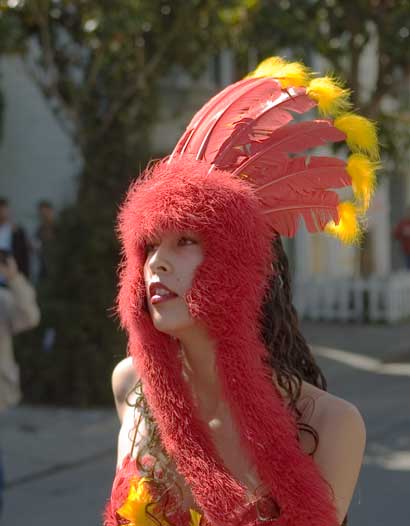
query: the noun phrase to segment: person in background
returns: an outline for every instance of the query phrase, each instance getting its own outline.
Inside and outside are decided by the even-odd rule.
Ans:
[[[402,252],[404,256],[405,268],[410,271],[410,205],[406,210],[405,214],[403,218],[396,226],[393,232],[394,238],[399,241],[401,246]]]
[[[18,269],[17,264],[10,252],[0,250],[0,276],[2,285],[0,287],[0,412],[3,412],[19,403],[21,397],[19,369],[14,357],[12,340],[13,334],[33,328],[40,322],[40,311],[36,301],[35,291],[24,275]],[[0,454],[0,513],[2,508],[2,498],[4,482],[2,462]]]
[[[38,208],[39,224],[35,232],[35,238],[34,243],[38,256],[38,279],[43,279],[49,277],[50,267],[50,261],[49,254],[50,248],[55,238],[55,213],[54,208],[50,201],[43,200],[38,203]]]
[[[30,268],[30,256],[29,245],[26,234],[23,228],[13,223],[9,204],[8,200],[0,197],[0,250],[4,250],[12,254],[17,264],[18,270],[27,277],[29,276]]]
[[[38,293],[40,302],[42,301],[43,286],[48,283],[51,275],[52,261],[51,252],[56,236],[55,210],[51,202],[45,199],[40,201],[37,206],[38,218],[38,223],[31,241],[33,253],[32,277]],[[48,352],[52,349],[55,341],[55,328],[46,326],[42,329],[43,333],[42,342],[42,350]]]

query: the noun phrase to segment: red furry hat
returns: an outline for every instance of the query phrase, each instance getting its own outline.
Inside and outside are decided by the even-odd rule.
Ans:
[[[132,185],[120,214],[119,227],[124,257],[120,277],[119,310],[122,322],[129,334],[129,351],[136,361],[148,404],[157,424],[164,448],[188,483],[195,499],[210,525],[245,524],[241,516],[246,505],[246,489],[228,471],[214,446],[206,425],[199,417],[181,371],[177,341],[155,329],[145,306],[146,294],[143,273],[145,240],[162,232],[192,230],[198,233],[204,250],[204,260],[197,270],[192,286],[185,299],[192,317],[203,322],[216,345],[216,367],[224,398],[230,407],[244,448],[257,470],[260,479],[280,508],[279,526],[337,526],[337,517],[329,488],[311,458],[302,452],[298,442],[296,424],[272,382],[271,373],[264,364],[267,352],[261,337],[261,310],[275,256],[272,252],[272,238],[277,234],[294,235],[302,216],[310,232],[326,229],[350,241],[356,238],[359,231],[356,214],[367,206],[375,164],[363,152],[375,155],[375,142],[351,137],[352,124],[365,126],[367,135],[374,132],[371,123],[356,115],[340,115],[333,121],[323,119],[291,124],[292,115],[324,104],[320,88],[307,78],[305,86],[292,76],[293,84],[285,84],[291,75],[282,60],[283,69],[262,77],[248,78],[229,87],[212,99],[194,117],[170,158],[157,163]],[[331,157],[294,156],[305,149],[325,142],[348,141],[355,152],[347,162]],[[354,184],[356,202],[341,205],[332,188]],[[332,83],[341,92],[333,97],[331,108],[346,109],[346,91]],[[368,182],[363,183],[365,169]]]

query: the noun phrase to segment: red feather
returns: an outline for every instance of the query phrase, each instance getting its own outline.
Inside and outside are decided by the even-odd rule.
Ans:
[[[332,220],[336,222],[339,220],[337,207],[339,203],[339,197],[335,192],[329,191],[317,191],[309,194],[298,194],[294,192],[289,192],[289,198],[285,199],[271,199],[262,201],[263,209],[262,213],[268,215],[268,220],[272,227],[281,235],[289,237],[293,237],[299,228],[300,220],[303,216],[308,231],[312,233],[322,231],[328,222]]]
[[[299,152],[311,148],[323,145],[329,142],[337,142],[345,139],[345,134],[334,127],[330,121],[324,120],[313,120],[315,121],[303,122],[285,126],[276,131],[266,140],[261,143],[252,143],[249,148],[249,158],[234,171],[234,175],[238,175],[243,172],[248,174],[250,169],[255,163],[262,164],[269,164],[269,160],[278,154]]]
[[[257,186],[256,193],[264,198],[270,194],[277,196],[277,197],[287,193],[289,188],[300,192],[304,192],[312,190],[323,190],[348,186],[352,184],[351,178],[346,170],[346,164],[343,160],[331,157],[300,157],[291,159],[279,165],[274,164],[271,169],[259,170],[255,170],[255,176],[248,169],[248,174],[252,182]]]
[[[226,87],[211,98],[192,118],[187,128],[194,128],[206,117],[219,110],[220,103],[226,104],[230,99],[231,95],[239,90],[246,87],[260,84],[260,78],[244,78]]]
[[[222,100],[218,100],[214,106],[207,112],[203,113],[202,119],[194,118],[195,128],[193,133],[180,151],[180,154],[188,153],[194,155],[198,159],[206,159],[207,144],[210,138],[215,132],[215,130],[222,131],[219,141],[218,147],[232,134],[233,130],[232,124],[245,113],[257,102],[268,98],[275,95],[280,89],[278,82],[270,78],[258,78],[251,83],[247,80],[236,84],[236,89],[230,92],[229,95]]]
[[[183,154],[187,147],[193,134],[194,134],[198,126],[206,117],[213,116],[221,104],[226,104],[231,94],[237,92],[237,90],[250,85],[258,84],[259,79],[252,78],[250,79],[243,79],[227,87],[212,97],[205,105],[201,107],[191,120],[182,136],[177,143],[170,157],[170,160],[177,155]]]
[[[261,78],[252,78],[250,79],[244,79],[228,86],[209,100],[193,117],[188,125],[186,130],[176,145],[170,157],[170,160],[177,155],[182,155],[186,150],[192,137],[197,131],[198,126],[208,118],[211,117],[215,117],[215,113],[220,110],[220,106],[224,106],[230,102],[232,96],[237,97],[242,90],[246,90],[248,87],[260,84]]]
[[[231,150],[254,141],[260,141],[266,139],[275,131],[289,123],[294,118],[290,111],[301,114],[306,112],[316,106],[316,102],[308,97],[304,88],[292,88],[286,91],[282,91],[278,97],[274,100],[266,100],[259,104],[252,107],[246,115],[236,124],[234,132],[231,135],[220,148],[215,158],[214,164],[218,167],[224,167],[228,166],[227,159],[232,159]],[[213,137],[214,140],[209,142],[209,151],[213,152],[214,141],[218,145],[219,137],[215,133]]]
[[[177,143],[168,160],[168,164],[175,156],[180,155],[184,148],[188,143],[191,137],[195,130],[196,129],[192,128],[187,127],[183,134]]]

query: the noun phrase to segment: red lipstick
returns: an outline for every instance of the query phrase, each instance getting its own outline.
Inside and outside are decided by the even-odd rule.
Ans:
[[[156,281],[151,283],[149,287],[149,291],[150,301],[152,305],[155,305],[176,298],[178,295],[175,293],[165,285],[158,281]]]

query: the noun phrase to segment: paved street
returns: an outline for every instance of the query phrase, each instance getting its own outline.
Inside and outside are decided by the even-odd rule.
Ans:
[[[9,526],[99,526],[101,510],[108,494],[113,474],[115,454],[115,443],[118,425],[116,416],[112,410],[85,411],[43,408],[33,408],[22,406],[10,414],[6,422],[4,417],[0,420],[1,438],[6,466],[6,474],[9,486],[5,496],[5,512],[2,524]]]
[[[356,404],[359,408],[365,420],[367,429],[367,444],[365,462],[351,508],[349,525],[354,526],[384,526],[409,524],[410,516],[410,414],[408,403],[410,396],[410,377],[408,364],[410,356],[410,324],[388,328],[381,326],[364,327],[358,325],[322,324],[310,324],[304,323],[303,328],[304,333],[312,344],[329,346],[388,362],[401,358],[403,364],[398,369],[403,370],[403,375],[370,372],[322,357],[318,358],[327,376],[330,391]]]
[[[354,526],[384,526],[408,524],[410,513],[410,415],[407,405],[410,393],[409,357],[410,353],[410,326],[401,326],[393,328],[314,324],[304,323],[303,329],[310,342],[317,346],[318,358],[328,378],[330,391],[355,403],[365,417],[368,433],[366,460],[352,505],[349,525]],[[83,411],[67,409],[37,408],[23,406],[0,418],[1,439],[6,465],[8,488],[5,495],[6,505],[2,523],[6,526],[100,526],[101,511],[108,493],[114,469],[115,443],[118,426],[113,410],[91,410]],[[373,370],[371,360],[366,361],[366,356],[381,364],[400,361],[403,365],[393,370],[382,366]],[[350,352],[332,355],[332,349]]]

